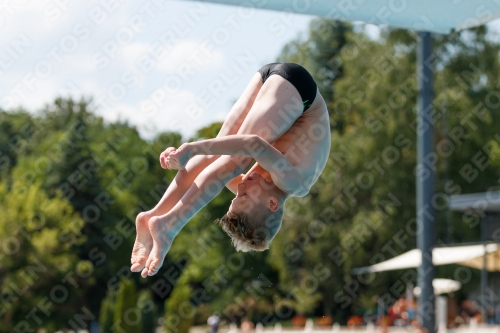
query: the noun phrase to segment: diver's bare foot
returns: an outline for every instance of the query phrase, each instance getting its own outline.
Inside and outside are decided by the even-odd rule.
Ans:
[[[131,262],[131,272],[138,272],[142,270],[146,263],[148,257],[150,253],[153,246],[153,239],[149,231],[148,222],[150,218],[150,215],[144,212],[139,213],[136,219],[136,238],[133,249],[132,253]]]
[[[151,276],[157,273],[163,264],[164,259],[171,246],[174,236],[172,236],[172,229],[169,222],[159,217],[153,217],[148,221],[149,229],[153,239],[153,245],[145,266],[141,273],[141,277]]]

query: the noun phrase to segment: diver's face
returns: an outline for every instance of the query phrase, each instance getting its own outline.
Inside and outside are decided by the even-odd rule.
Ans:
[[[244,177],[237,187],[237,193],[228,210],[234,213],[244,213],[248,214],[258,207],[260,210],[267,206],[268,199],[273,195],[272,191],[275,187],[271,180],[266,180],[258,172],[253,172],[253,173]]]

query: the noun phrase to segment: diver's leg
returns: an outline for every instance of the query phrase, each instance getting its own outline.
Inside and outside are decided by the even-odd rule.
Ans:
[[[295,87],[288,81],[281,77],[276,75],[272,75],[267,79],[258,92],[252,105],[238,130],[238,134],[257,134],[267,141],[271,143],[275,141],[289,129],[301,115],[303,111],[303,104],[300,95]],[[173,218],[170,216],[181,204],[190,205],[195,211],[197,208],[193,203],[198,202],[192,199],[199,196],[200,189],[204,187],[204,182],[199,179],[195,180],[201,184],[192,187],[192,190],[186,193],[173,210],[151,220],[150,222],[153,235],[153,249],[150,253],[146,263],[145,267],[141,273],[143,277],[156,274],[163,263],[165,256],[171,245],[172,239],[164,239],[165,232],[161,230],[169,226],[163,222]],[[219,160],[204,171],[204,173],[221,161]],[[197,212],[191,212],[193,215]]]
[[[199,155],[194,157],[189,161],[184,170],[180,170],[161,199],[155,207],[146,213],[148,217],[164,215],[178,202],[189,188],[201,171],[217,159],[217,156],[205,156]],[[256,73],[252,78],[241,96],[231,109],[218,134],[217,137],[236,134],[245,120],[262,86],[260,73]]]
[[[217,156],[205,156],[199,155],[190,160],[184,170],[178,171],[174,179],[165,192],[160,200],[154,208],[148,211],[139,213],[136,219],[136,238],[133,249],[131,259],[131,271],[136,272],[142,270],[153,245],[153,241],[148,226],[148,222],[150,218],[167,213],[182,197],[194,181],[200,172],[204,170],[209,165],[219,157]]]
[[[256,134],[271,144],[272,144],[294,125],[295,121],[303,114],[303,105],[301,97],[298,91],[289,81],[278,75],[273,75],[268,78],[259,91],[252,106],[238,131],[238,134]]]
[[[136,221],[136,238],[132,252],[131,263],[131,270],[135,272],[142,270],[153,245],[153,240],[148,228],[148,222],[150,218],[166,214],[179,201],[189,188],[201,171],[218,158],[218,156],[200,156],[195,157],[189,161],[184,170],[180,170],[156,206],[151,210],[138,214]],[[256,73],[252,78],[243,93],[231,109],[217,136],[233,135],[237,133],[245,119],[254,102],[258,93],[262,86],[262,79],[260,74]]]
[[[260,90],[263,85],[262,80],[260,73],[256,73],[252,78],[243,93],[234,105],[226,118],[220,131],[217,136],[219,137],[221,136],[237,134],[242,124],[246,118],[248,113],[252,106]]]

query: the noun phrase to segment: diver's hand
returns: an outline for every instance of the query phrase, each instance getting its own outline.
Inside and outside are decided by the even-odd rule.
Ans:
[[[159,160],[160,160],[161,167],[165,169],[170,169],[172,168],[168,166],[167,159],[170,154],[176,150],[176,148],[174,147],[170,147],[168,148],[160,154]]]
[[[194,147],[189,143],[184,143],[177,149],[170,153],[167,159],[168,167],[174,169],[179,170],[183,170],[188,162],[195,154]]]

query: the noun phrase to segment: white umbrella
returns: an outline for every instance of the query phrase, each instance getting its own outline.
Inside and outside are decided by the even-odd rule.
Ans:
[[[485,268],[489,271],[500,271],[500,245],[495,243],[483,245],[452,246],[450,247],[437,247],[433,249],[433,261],[434,265],[458,264],[480,269],[483,267],[483,256],[486,254],[487,259]],[[422,261],[421,251],[418,249],[414,249],[400,255],[377,264],[370,266],[352,269],[352,274],[361,274],[400,269],[419,267]]]
[[[433,287],[435,295],[438,295],[452,292],[460,289],[461,287],[461,283],[457,281],[449,279],[442,279],[438,278],[433,280]],[[413,291],[416,296],[419,296],[421,292],[421,288],[416,286],[413,290]]]

